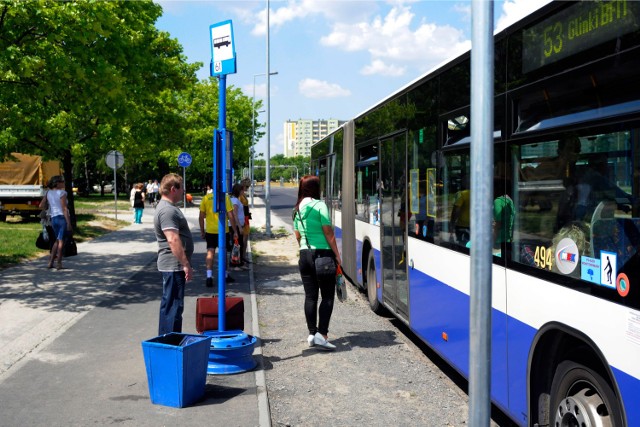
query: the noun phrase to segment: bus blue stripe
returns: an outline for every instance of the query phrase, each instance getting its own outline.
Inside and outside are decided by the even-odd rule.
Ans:
[[[435,351],[463,375],[468,379],[469,371],[469,295],[449,286],[442,282],[417,270],[409,270],[409,292],[410,328]],[[527,425],[527,369],[529,352],[537,331],[536,329],[496,309],[492,309],[492,379],[491,386],[493,402],[520,424]],[[640,425],[640,405],[634,405],[640,392],[640,382],[635,378],[613,367],[612,370],[618,384],[625,406],[628,425]],[[361,264],[363,243],[356,240],[358,270],[362,268]],[[378,267],[380,262],[380,251],[374,249],[374,256]],[[377,295],[381,301],[381,289]],[[443,337],[443,333],[447,333],[447,341]],[[360,273],[357,280],[362,280]],[[377,277],[380,281],[380,270]]]

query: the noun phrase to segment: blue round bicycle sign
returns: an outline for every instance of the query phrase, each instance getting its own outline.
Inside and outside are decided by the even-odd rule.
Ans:
[[[184,167],[189,167],[192,162],[192,158],[190,154],[186,152],[182,152],[178,157],[178,162],[179,166]]]

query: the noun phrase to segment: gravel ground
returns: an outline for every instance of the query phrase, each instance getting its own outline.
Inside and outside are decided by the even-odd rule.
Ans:
[[[258,235],[252,237],[252,247],[259,316],[260,333],[262,341],[268,395],[273,426],[351,426],[360,424],[374,426],[465,426],[468,421],[468,396],[426,356],[424,352],[397,328],[389,318],[377,316],[370,310],[364,295],[348,284],[348,300],[342,303],[336,299],[330,326],[329,339],[337,348],[334,353],[308,347],[306,340],[308,334],[303,313],[304,294],[297,266],[298,247],[293,235],[281,234],[270,240]]]

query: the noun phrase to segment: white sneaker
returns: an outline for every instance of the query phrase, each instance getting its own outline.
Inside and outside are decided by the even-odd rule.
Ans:
[[[309,347],[313,347],[315,344],[314,335],[309,335],[307,339]]]
[[[316,333],[314,337],[314,344],[326,350],[335,350],[336,346],[328,342],[320,333]]]

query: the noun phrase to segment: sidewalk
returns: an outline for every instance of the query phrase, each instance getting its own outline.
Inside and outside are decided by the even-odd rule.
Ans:
[[[152,208],[146,208],[142,225],[135,224],[78,246],[78,256],[64,260],[66,269],[59,271],[47,269],[45,257],[4,270],[0,279],[0,411],[3,425],[81,425],[114,423],[141,426],[176,424],[181,425],[270,426],[269,409],[259,340],[254,353],[259,366],[253,371],[234,375],[208,376],[204,400],[191,407],[180,409],[150,404],[141,342],[157,335],[158,310],[161,294],[161,278],[155,267],[157,245],[152,230]],[[196,241],[193,261],[196,277],[186,288],[183,333],[195,333],[195,299],[200,296],[210,296],[213,290],[205,287],[204,242],[199,238],[198,207],[189,207],[185,212]],[[257,311],[252,268],[248,271],[230,272],[237,281],[227,285],[227,295],[245,297],[245,332],[259,337]],[[263,203],[256,203],[253,213],[253,225],[259,227],[265,223]]]

